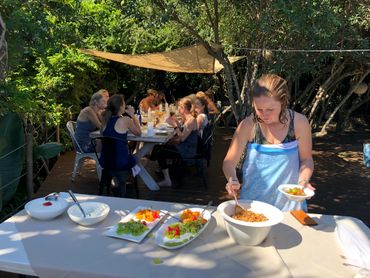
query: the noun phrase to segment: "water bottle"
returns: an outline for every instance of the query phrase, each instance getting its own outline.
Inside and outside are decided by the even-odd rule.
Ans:
[[[369,168],[370,168],[370,143],[364,143],[363,146],[363,161],[365,166]]]
[[[147,129],[147,136],[154,136],[154,133],[153,122],[148,122]]]

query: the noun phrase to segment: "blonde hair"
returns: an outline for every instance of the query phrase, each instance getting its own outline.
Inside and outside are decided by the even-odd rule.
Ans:
[[[97,93],[106,94],[108,94],[109,96],[109,94],[108,90],[104,89],[101,89],[97,91]]]
[[[252,98],[255,98],[263,96],[269,97],[273,98],[281,103],[281,110],[279,116],[279,121],[284,124],[288,121],[285,111],[287,110],[289,103],[290,96],[289,95],[289,91],[286,80],[279,76],[275,74],[264,74],[255,82],[252,88]],[[260,122],[261,120],[256,114],[254,106],[253,113],[256,120]]]
[[[184,106],[185,109],[189,111],[192,111],[192,101],[189,97],[185,97],[181,99],[180,98],[179,104]]]

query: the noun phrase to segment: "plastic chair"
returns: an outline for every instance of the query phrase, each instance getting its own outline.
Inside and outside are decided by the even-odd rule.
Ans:
[[[99,195],[103,195],[105,188],[108,196],[110,195],[111,189],[114,196],[119,197],[127,197],[127,181],[132,175],[131,169],[127,170],[121,170],[114,167],[117,167],[115,161],[117,161],[118,156],[123,155],[117,149],[117,141],[124,141],[120,138],[105,136],[101,135],[91,140],[94,147],[96,156],[99,162],[102,169],[102,174],[101,179],[99,185]],[[139,193],[137,181],[137,177],[133,177],[133,184],[137,198],[139,197]],[[102,145],[102,149],[100,155],[96,150],[96,140],[100,140]],[[112,182],[113,178],[115,183],[112,188]]]
[[[74,135],[75,134],[75,130],[76,122],[72,121],[68,121],[66,125],[68,131],[72,141],[76,154],[75,158],[73,171],[71,179],[74,182],[76,174],[79,172],[81,161],[87,158],[95,160],[96,166],[97,175],[100,182],[102,169],[101,168],[98,160],[94,152],[89,153],[83,152]]]

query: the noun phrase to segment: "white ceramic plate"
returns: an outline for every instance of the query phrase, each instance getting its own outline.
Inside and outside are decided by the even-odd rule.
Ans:
[[[197,234],[186,233],[178,238],[174,239],[170,239],[165,236],[165,232],[168,226],[179,221],[179,220],[175,218],[179,218],[184,210],[183,210],[178,213],[173,216],[175,217],[169,217],[156,233],[155,238],[155,243],[160,246],[167,249],[177,249],[182,247],[188,244],[198,237],[205,229],[209,223],[211,218],[211,214],[208,210],[204,211],[203,216],[207,221]],[[194,212],[197,211],[202,212],[204,208],[188,208]]]
[[[67,208],[69,204],[65,199],[60,197],[55,201],[54,200],[50,201],[46,201],[44,197],[36,199],[30,201],[25,205],[25,209],[28,214],[29,215],[34,218],[41,220],[49,220],[54,218],[62,214]],[[48,202],[52,203],[48,206],[43,205]]]
[[[310,197],[314,196],[314,191],[301,185],[293,184],[283,184],[278,187],[278,190],[283,194],[289,199],[294,201],[301,202],[308,198],[312,198]],[[304,190],[305,196],[300,196],[294,195],[287,193],[287,189],[288,190],[291,188],[296,188],[294,187],[300,188]]]
[[[167,211],[163,210],[159,210],[160,212],[160,217],[152,222],[150,222],[146,221],[148,229],[145,232],[138,236],[136,236],[129,234],[117,234],[118,223],[105,232],[104,234],[108,236],[127,240],[132,241],[138,243],[140,243],[146,236],[162,219],[167,213]],[[151,208],[140,206],[138,206],[120,221],[119,223],[124,223],[130,221],[131,219],[136,220],[138,220],[135,216],[136,213],[141,210],[147,209],[151,209]]]

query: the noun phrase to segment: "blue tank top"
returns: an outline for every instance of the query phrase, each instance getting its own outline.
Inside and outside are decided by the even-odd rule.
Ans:
[[[197,152],[198,132],[198,130],[193,130],[185,140],[176,146],[176,147],[182,158],[191,158],[195,156]]]
[[[112,137],[119,139],[114,141],[113,145],[105,144],[103,143],[100,161],[102,168],[108,168],[111,170],[128,170],[132,168],[136,163],[136,158],[130,154],[128,147],[127,137],[127,133],[119,133],[113,128],[120,116],[112,116],[102,134],[104,136]]]

